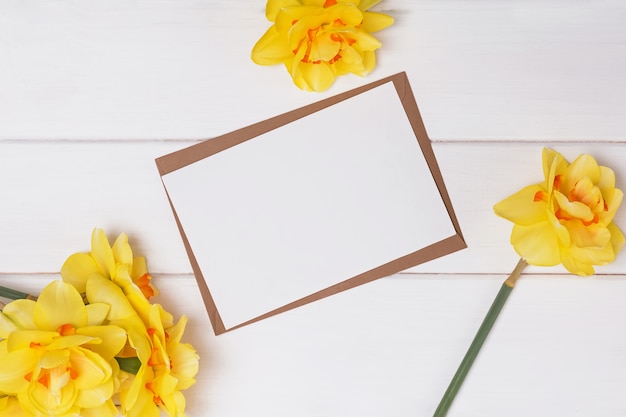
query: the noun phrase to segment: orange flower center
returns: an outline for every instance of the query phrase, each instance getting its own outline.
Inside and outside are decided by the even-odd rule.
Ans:
[[[159,347],[153,347],[151,351],[150,359],[149,357],[147,364],[152,367],[157,366],[162,366],[166,365],[166,361],[164,352]],[[147,330],[148,334],[151,338],[160,337],[157,329],[153,328],[148,328]],[[168,332],[164,332],[164,338],[166,342],[169,338]]]
[[[152,382],[147,382],[145,385],[146,389],[148,389],[153,395],[153,402],[157,405],[164,405],[164,403],[161,397],[155,392],[154,385]]]
[[[46,388],[50,387],[51,378],[52,378],[53,369],[42,368],[39,373],[39,378],[38,376],[37,382],[42,385]],[[78,376],[78,371],[71,367],[66,367],[63,373],[68,375],[71,380],[75,380]],[[29,382],[31,382],[33,375],[32,371],[24,375],[24,379]],[[58,368],[54,368],[55,371]],[[59,377],[58,373],[56,377]]]
[[[535,193],[533,201],[536,202],[547,202],[548,198],[548,193],[542,190],[540,191],[538,191]]]
[[[57,328],[57,332],[62,336],[76,335],[76,329],[71,324],[67,323],[62,325]]]
[[[151,287],[150,282],[152,278],[147,272],[137,279],[132,280],[140,289],[145,298],[148,299],[155,295],[154,289]]]
[[[341,54],[346,45],[350,46],[357,42],[340,32],[348,25],[340,18],[337,18],[330,22],[325,23],[318,27],[308,29],[306,38],[302,40],[299,46],[291,52],[296,55],[302,46],[302,42],[306,42],[306,51],[300,62],[314,64],[321,64],[323,59],[311,59],[311,51],[317,42],[329,41],[326,39],[319,41],[318,36],[333,31],[329,36],[330,40],[339,44],[337,48],[338,52],[330,59],[325,62],[332,64],[341,59]],[[327,0],[323,7],[327,8],[337,4],[337,0]],[[292,21],[292,27],[299,21],[296,19]]]
[[[585,226],[598,223],[599,219],[598,214],[603,211],[608,211],[608,206],[604,200],[601,190],[587,177],[581,178],[574,184],[570,190],[560,190],[563,183],[562,175],[556,175],[553,182],[553,189],[558,192],[563,194],[570,203],[581,204],[587,206],[593,215],[592,217],[579,218],[579,215],[574,214],[566,208],[560,207],[557,199],[553,199],[555,207],[554,214],[558,220],[565,221],[576,219],[580,220]],[[533,202],[548,202],[549,196],[546,191],[541,190],[534,193]]]

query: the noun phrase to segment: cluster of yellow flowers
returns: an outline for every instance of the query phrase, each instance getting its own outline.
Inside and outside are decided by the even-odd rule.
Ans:
[[[62,280],[56,280],[47,285],[36,300],[18,299],[7,304],[0,314],[0,417],[64,416],[102,417],[119,415],[118,404],[124,417],[158,417],[164,410],[169,416],[185,416],[185,398],[181,392],[195,383],[199,358],[194,348],[181,340],[187,321],[184,316],[175,324],[172,316],[161,305],[150,303],[149,298],[158,292],[151,283],[144,258],[134,257],[126,235],[122,233],[111,246],[103,230],[95,229],[92,235],[92,252],[72,254],[61,268]]]
[[[381,42],[370,34],[392,25],[395,19],[386,14],[368,11],[373,6],[381,0],[268,0],[266,8],[266,18],[274,23],[254,46],[251,57],[254,62],[260,65],[269,65],[284,64],[296,85],[301,89],[309,91],[323,91],[330,87],[337,76],[352,73],[363,76],[371,72],[375,65],[375,50],[381,47]]]

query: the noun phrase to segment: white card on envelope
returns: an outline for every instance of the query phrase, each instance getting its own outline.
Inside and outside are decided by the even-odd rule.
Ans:
[[[461,237],[448,203],[432,173],[432,162],[427,159],[394,82],[388,81],[266,131],[256,133],[233,146],[229,146],[169,171],[162,172],[162,179],[188,247],[210,294],[224,331],[255,320],[357,277],[453,237]]]

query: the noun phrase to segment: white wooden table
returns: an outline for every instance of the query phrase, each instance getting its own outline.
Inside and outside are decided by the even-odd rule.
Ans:
[[[382,42],[377,68],[366,78],[346,75],[325,93],[304,93],[295,88],[283,68],[258,67],[249,59],[250,49],[268,26],[263,1],[193,0],[0,0],[0,284],[36,292],[52,279],[69,253],[88,250],[92,227],[103,227],[111,238],[126,231],[136,252],[144,255],[162,293],[158,300],[176,315],[188,314],[187,338],[200,352],[201,366],[197,384],[186,393],[189,416],[430,417],[506,274],[516,265],[517,257],[508,242],[511,225],[492,213],[493,204],[525,185],[541,180],[541,148],[549,145],[571,159],[585,151],[615,170],[619,187],[626,189],[626,4],[620,0],[589,1],[545,0],[522,1],[384,0],[375,8],[393,15],[397,23],[377,35]],[[156,157],[400,71],[407,71],[469,248],[464,251],[217,337],[213,334],[153,161]],[[559,268],[530,268],[513,293],[452,408],[450,416],[622,416],[626,414],[626,256],[623,252],[612,266],[597,268],[597,277],[577,278]],[[626,230],[626,209],[621,208],[615,222]]]

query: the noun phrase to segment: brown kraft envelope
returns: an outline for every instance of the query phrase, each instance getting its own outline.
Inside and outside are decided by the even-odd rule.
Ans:
[[[350,278],[233,327],[226,329],[206,282],[196,260],[193,249],[190,245],[169,194],[165,190],[194,273],[215,333],[220,334],[292,309],[383,277],[391,275],[415,266],[465,248],[466,244],[463,237],[425,128],[406,74],[402,72],[323,100],[209,140],[204,141],[156,159],[156,163],[160,177],[265,133],[386,83],[392,82],[400,99],[416,138],[418,142],[451,220],[456,234],[404,256]]]

